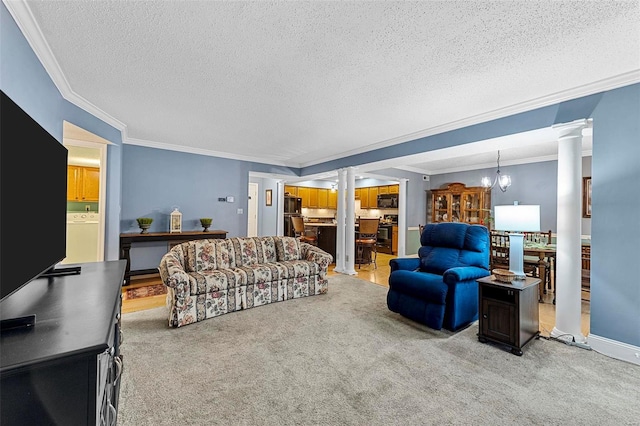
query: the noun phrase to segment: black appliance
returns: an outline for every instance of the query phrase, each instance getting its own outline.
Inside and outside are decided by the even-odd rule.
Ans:
[[[291,218],[293,216],[300,216],[302,208],[302,198],[298,197],[290,196],[284,196],[284,236],[295,236],[295,232]]]
[[[296,214],[300,216],[302,207],[302,198],[298,197],[288,196],[284,196],[284,214]]]
[[[398,194],[381,194],[377,196],[377,207],[380,208],[398,208]]]

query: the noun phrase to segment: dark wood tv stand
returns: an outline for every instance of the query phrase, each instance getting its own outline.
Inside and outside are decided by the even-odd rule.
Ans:
[[[63,425],[116,424],[122,359],[120,353],[121,333],[120,329],[121,291],[126,261],[83,263],[81,274],[36,279],[14,293],[1,302],[0,315],[2,319],[17,318],[34,313],[38,319],[33,326],[2,331],[0,338],[0,425],[58,424]]]

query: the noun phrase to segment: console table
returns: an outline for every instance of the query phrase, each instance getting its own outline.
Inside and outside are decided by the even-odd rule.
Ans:
[[[479,285],[479,325],[478,340],[483,343],[490,341],[506,345],[510,347],[513,354],[521,356],[523,346],[533,339],[539,337],[538,285],[542,281],[538,278],[528,277],[524,280],[505,283],[495,280],[493,275],[476,280]]]
[[[4,330],[1,335],[0,404],[0,425],[89,425],[116,425],[120,382],[123,364],[120,352],[121,334],[120,328],[121,290],[125,264],[123,260],[104,262],[81,263],[81,274],[36,279],[1,301],[1,319],[17,318],[35,313],[36,321],[34,326]]]
[[[164,241],[176,244],[192,240],[213,239],[224,239],[227,235],[227,231],[220,230],[205,231],[189,231],[177,233],[162,232],[150,233],[126,233],[120,234],[120,259],[126,260],[126,266],[124,278],[124,285],[130,285],[130,276],[158,273],[157,268],[130,271],[130,251],[132,243],[139,242],[153,242]]]

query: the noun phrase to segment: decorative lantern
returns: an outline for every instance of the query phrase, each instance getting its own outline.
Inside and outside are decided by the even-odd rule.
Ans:
[[[180,212],[179,211],[177,207],[174,207],[174,210],[171,212],[170,217],[170,233],[181,233],[182,229],[182,213]]]

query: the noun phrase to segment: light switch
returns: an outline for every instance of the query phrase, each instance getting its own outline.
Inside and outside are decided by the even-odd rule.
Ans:
[[[242,208],[238,208],[237,210],[237,214],[243,214],[243,210]]]
[[[226,201],[231,203],[234,202],[234,197],[232,196],[227,196],[226,199]]]

